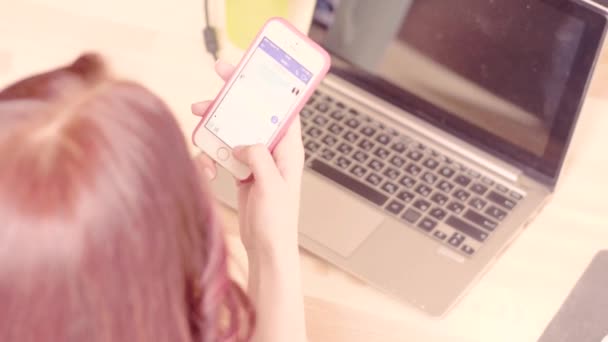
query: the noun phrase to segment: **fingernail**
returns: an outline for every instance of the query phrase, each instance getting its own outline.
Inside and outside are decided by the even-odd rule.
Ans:
[[[237,155],[242,153],[241,152],[246,148],[243,146],[237,146],[235,147],[234,147],[232,151],[234,152],[232,153]]]
[[[191,104],[191,110],[193,110],[193,111],[197,109],[197,107],[202,106],[204,103],[204,101],[198,101],[200,102],[195,102]]]

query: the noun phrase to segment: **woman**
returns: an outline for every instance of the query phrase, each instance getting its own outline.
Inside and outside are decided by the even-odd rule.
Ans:
[[[225,245],[206,180],[215,174],[215,166],[206,158],[199,158],[199,169],[192,163],[182,134],[167,107],[147,90],[135,84],[113,78],[106,70],[100,58],[94,55],[84,55],[69,66],[23,80],[0,92],[0,341],[113,341],[305,341],[304,321],[297,246],[297,215],[303,160],[299,123],[295,122],[272,156],[263,145],[238,149],[234,155],[253,170],[254,181],[239,186],[239,218],[242,240],[249,257],[249,278],[247,294],[228,277]],[[226,80],[234,68],[219,63],[215,70]],[[201,115],[208,106],[206,102],[193,105],[193,113]]]

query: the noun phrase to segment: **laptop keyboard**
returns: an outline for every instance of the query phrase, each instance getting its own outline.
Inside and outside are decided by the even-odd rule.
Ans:
[[[393,130],[320,92],[316,91],[300,114],[301,118],[307,168],[356,194],[397,219],[466,256],[473,255],[499,226],[524,196],[517,192],[474,169],[456,162],[406,135]]]

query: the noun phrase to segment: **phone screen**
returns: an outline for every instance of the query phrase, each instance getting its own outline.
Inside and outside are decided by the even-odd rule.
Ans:
[[[267,37],[264,36],[244,66],[207,122],[205,127],[209,130],[228,146],[232,148],[237,146],[259,144],[268,144],[276,131],[291,112],[313,76],[311,72]]]

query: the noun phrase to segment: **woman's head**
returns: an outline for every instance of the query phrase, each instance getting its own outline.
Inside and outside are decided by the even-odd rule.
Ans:
[[[190,160],[183,136],[167,107],[157,98],[140,86],[111,78],[97,55],[85,55],[69,66],[20,81],[0,93],[0,341],[221,341],[225,335],[246,334],[251,327],[252,315],[243,293],[228,277],[224,242],[213,213],[211,198]]]

